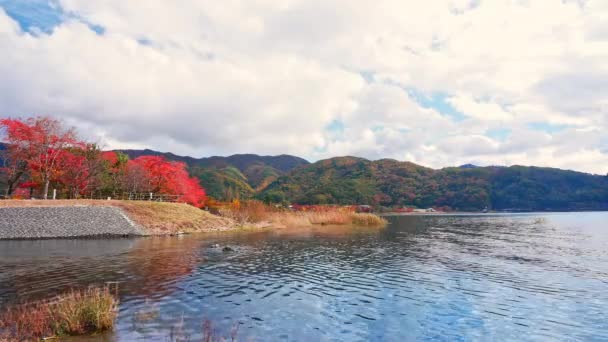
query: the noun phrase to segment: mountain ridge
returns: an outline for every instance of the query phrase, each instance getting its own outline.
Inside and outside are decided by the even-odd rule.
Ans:
[[[264,189],[279,177],[284,175],[297,167],[310,164],[306,159],[286,154],[277,155],[237,154],[226,156],[214,156],[198,158],[177,155],[170,152],[161,152],[149,149],[137,150],[114,150],[126,154],[132,159],[145,155],[163,156],[167,159],[186,163],[189,167],[190,173],[200,179],[210,196],[218,199],[229,200],[240,198],[251,198],[258,192]]]
[[[390,207],[406,206],[423,207],[442,207],[455,210],[476,211],[485,209],[533,211],[540,210],[608,210],[608,176],[597,175],[576,171],[545,167],[523,166],[449,167],[434,169],[412,163],[386,159],[372,161],[356,157],[336,157],[323,160],[292,170],[289,174],[282,176],[258,194],[258,198],[270,202],[286,202],[306,204],[367,204]]]
[[[196,157],[178,155],[171,152],[164,152],[148,149],[116,149],[115,151],[127,154],[131,158],[136,158],[143,155],[148,155],[163,156],[171,160],[183,161],[189,164],[191,163],[208,166],[225,161],[236,162],[237,165],[242,164],[242,160],[246,158],[249,162],[260,161],[271,162],[273,166],[282,171],[288,171],[294,168],[285,164],[291,161],[296,165],[309,164],[311,163],[303,158],[287,154],[273,155],[261,155],[250,153],[234,154],[227,156],[213,156],[196,158]]]

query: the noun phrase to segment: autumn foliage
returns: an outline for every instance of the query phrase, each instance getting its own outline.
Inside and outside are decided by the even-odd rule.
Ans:
[[[127,193],[151,193],[159,195],[169,195],[178,202],[185,202],[201,208],[206,200],[206,194],[196,178],[190,177],[184,163],[170,161],[158,156],[142,156],[130,161],[125,154],[109,151],[102,151],[95,145],[78,139],[74,128],[66,128],[57,120],[46,117],[23,119],[0,119],[0,130],[4,131],[7,148],[1,157],[0,173],[7,188],[5,194],[9,196],[26,193],[35,194],[45,199],[49,196],[50,187],[59,191],[59,196],[65,198],[114,197]]]
[[[169,161],[159,156],[141,156],[127,163],[128,170],[138,174],[148,192],[168,194],[179,196],[178,201],[188,203],[198,207],[202,207],[206,198],[205,191],[200,185],[197,179],[189,176],[185,164],[181,162]]]
[[[0,341],[34,341],[66,335],[80,335],[101,332],[112,328],[118,313],[117,307],[118,300],[109,287],[105,286],[101,288],[90,288],[78,291],[74,290],[51,299],[3,307],[0,311]]]
[[[0,127],[5,128],[7,137],[9,162],[20,166],[25,171],[26,166],[29,170],[32,178],[37,180],[43,187],[42,197],[47,198],[50,181],[59,177],[63,169],[61,162],[70,147],[79,147],[74,130],[62,127],[59,121],[44,117],[23,120],[15,119],[0,119]],[[24,171],[19,176],[23,176]]]

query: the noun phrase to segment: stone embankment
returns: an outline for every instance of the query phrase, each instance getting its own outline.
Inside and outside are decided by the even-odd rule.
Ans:
[[[31,239],[65,237],[121,236],[144,235],[145,233],[141,228],[127,217],[121,209],[113,207],[95,206],[57,206],[55,207],[0,207],[0,239]]]

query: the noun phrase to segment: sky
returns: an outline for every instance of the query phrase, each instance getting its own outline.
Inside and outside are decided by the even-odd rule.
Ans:
[[[311,161],[337,156],[352,155],[370,159],[391,158],[437,168],[464,164],[489,165],[539,165],[603,174],[608,172],[608,3],[604,0],[241,0],[204,1],[190,0],[103,0],[0,0],[0,117],[54,116],[78,128],[82,135],[108,148],[148,148],[198,157],[242,153],[298,155]]]

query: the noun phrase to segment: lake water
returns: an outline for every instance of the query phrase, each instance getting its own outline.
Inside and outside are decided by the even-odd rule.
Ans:
[[[126,340],[165,341],[174,336],[195,340],[201,337],[203,321],[209,320],[219,335],[229,336],[232,328],[238,327],[239,341],[346,341],[473,340],[530,341],[565,340],[608,341],[608,213],[558,213],[550,214],[456,216],[390,216],[390,225],[382,230],[332,227],[299,230],[263,231],[224,235],[123,239],[83,240],[0,241],[0,306],[14,301],[45,297],[72,287],[103,284],[110,281],[119,282],[120,312],[116,331],[95,338],[101,340]],[[212,246],[216,244],[233,246],[234,251],[226,253]]]

